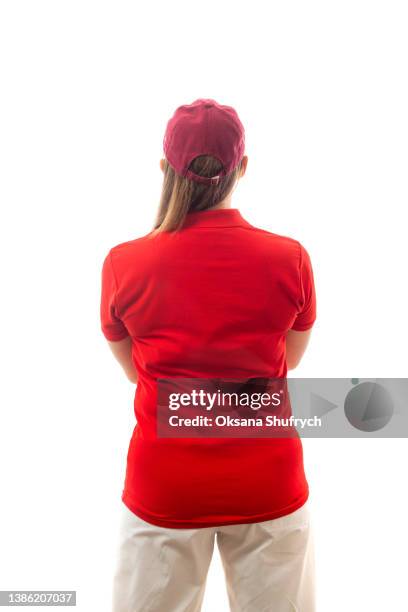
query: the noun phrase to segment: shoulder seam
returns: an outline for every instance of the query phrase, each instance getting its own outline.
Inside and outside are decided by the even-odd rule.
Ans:
[[[251,227],[247,227],[244,229],[254,230],[252,231],[260,232],[274,238],[282,238],[289,241],[294,243],[299,244],[299,241],[294,238],[282,234],[278,234],[274,232],[261,228],[251,225],[249,226]]]

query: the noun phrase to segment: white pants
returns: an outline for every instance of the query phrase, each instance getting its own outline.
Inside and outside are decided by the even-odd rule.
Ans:
[[[292,513],[276,519],[255,523],[188,529],[177,529],[155,526],[139,518],[123,504],[123,515],[121,521],[117,565],[113,586],[113,612],[199,612],[201,608],[207,575],[216,539],[224,569],[231,612],[315,612],[314,583],[314,559],[312,533],[308,501],[304,506]]]

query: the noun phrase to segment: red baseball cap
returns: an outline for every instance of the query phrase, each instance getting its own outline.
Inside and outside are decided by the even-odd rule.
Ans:
[[[241,160],[244,154],[245,142],[245,131],[236,111],[233,107],[219,104],[213,99],[200,98],[189,104],[179,106],[167,123],[163,144],[164,155],[177,174],[198,182],[207,184],[218,183],[221,177],[226,175],[233,171]],[[202,177],[188,168],[192,160],[201,155],[210,155],[216,157],[223,166],[221,171],[214,177]]]

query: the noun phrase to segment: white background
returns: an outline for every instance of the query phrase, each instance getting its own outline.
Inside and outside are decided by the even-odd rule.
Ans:
[[[150,231],[159,199],[162,176],[159,167],[165,123],[177,106],[201,97],[211,97],[236,108],[246,128],[248,168],[233,197],[233,203],[252,224],[299,239],[309,251],[314,265],[318,300],[318,318],[309,350],[295,375],[318,377],[407,377],[407,171],[408,155],[407,24],[406,3],[393,1],[293,2],[169,2],[163,3],[17,0],[1,2],[0,26],[1,96],[1,318],[2,324],[0,566],[0,589],[77,589],[80,612],[108,612],[127,446],[134,423],[132,387],[114,360],[99,329],[100,265],[111,246]],[[303,441],[316,536],[319,612],[378,612],[400,609],[406,599],[407,502],[406,498],[406,440],[308,440]],[[216,551],[208,578],[203,612],[228,610],[222,570]]]

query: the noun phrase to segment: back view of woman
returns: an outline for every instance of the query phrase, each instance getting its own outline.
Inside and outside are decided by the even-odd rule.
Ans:
[[[160,163],[164,176],[162,195],[155,228],[146,235],[114,246],[107,255],[102,268],[101,327],[112,350],[130,380],[137,383],[134,406],[136,421],[127,456],[127,466],[122,498],[124,505],[113,594],[113,612],[200,612],[215,539],[221,554],[232,612],[311,612],[315,611],[312,539],[308,506],[308,486],[304,471],[301,440],[297,437],[280,438],[232,437],[170,438],[157,435],[158,383],[161,379],[219,379],[286,378],[287,370],[296,366],[304,351],[317,313],[312,268],[307,251],[298,241],[252,226],[231,203],[232,192],[246,169],[244,128],[235,110],[212,99],[200,99],[177,108],[168,122],[164,138],[164,157]]]

